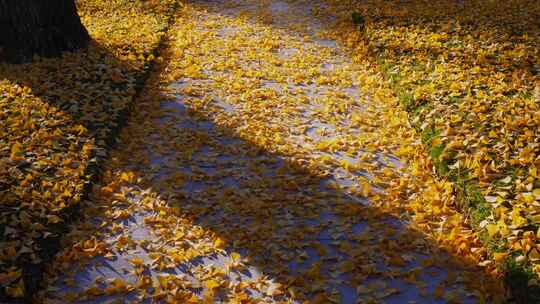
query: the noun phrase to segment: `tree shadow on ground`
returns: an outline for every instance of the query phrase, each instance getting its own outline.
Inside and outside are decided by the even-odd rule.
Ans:
[[[405,222],[370,205],[367,198],[349,193],[346,179],[340,179],[337,172],[321,175],[317,168],[309,167],[302,160],[296,161],[264,151],[254,143],[240,140],[237,136],[218,130],[204,121],[192,124],[202,126],[182,136],[200,138],[200,132],[215,132],[219,135],[204,136],[193,156],[193,161],[186,162],[184,168],[177,168],[186,175],[188,180],[181,191],[168,193],[159,182],[150,186],[171,199],[172,206],[177,206],[183,214],[205,229],[210,229],[226,242],[228,253],[239,252],[246,256],[249,264],[286,286],[291,286],[299,299],[307,298],[315,301],[316,295],[324,290],[327,295],[338,289],[347,304],[362,297],[356,288],[378,280],[388,283],[388,288],[377,286],[382,300],[401,302],[415,299],[423,290],[432,295],[439,284],[452,289],[453,270],[465,269],[464,281],[481,289],[493,284],[492,279],[478,276],[479,269],[458,257],[447,253],[419,232],[409,228]],[[416,278],[421,282],[416,290],[412,287]],[[393,288],[401,294],[392,297]],[[420,265],[431,265],[424,268]]]
[[[155,78],[145,90],[107,166],[103,184],[96,189],[96,197],[88,212],[83,212],[87,222],[98,226],[80,225],[69,241],[57,264],[57,271],[72,272],[74,285],[70,287],[62,282],[66,277],[51,285],[60,289],[86,295],[86,290],[94,287],[98,277],[119,278],[136,286],[143,276],[156,279],[164,275],[188,276],[190,281],[202,280],[197,267],[208,269],[226,268],[239,252],[243,266],[208,276],[225,280],[254,282],[265,276],[282,286],[283,294],[251,286],[241,288],[250,296],[268,301],[301,301],[307,299],[325,304],[335,298],[344,303],[354,303],[359,300],[398,303],[413,301],[437,302],[454,301],[474,302],[500,287],[500,280],[487,275],[474,263],[443,248],[431,238],[411,227],[405,220],[380,209],[363,195],[350,191],[354,186],[338,169],[311,162],[305,157],[272,152],[272,146],[264,146],[223,123],[222,117],[229,114],[230,109],[214,99],[202,106],[197,102],[213,95],[210,91],[198,96],[179,94],[171,98],[168,89],[159,88]],[[232,289],[223,284],[213,288],[212,302],[232,301]],[[85,255],[89,258],[82,263],[78,259],[84,256],[85,242],[96,239],[105,240],[97,247],[104,248]],[[192,284],[184,288],[196,294],[200,301],[209,288],[203,284]],[[133,275],[129,273],[137,268],[131,262],[136,256],[147,260],[144,270]],[[83,302],[97,303],[112,299],[99,292]],[[164,292],[154,297],[155,301],[182,301]],[[171,279],[171,284],[159,287],[173,294],[181,284]],[[368,190],[380,193],[383,200],[385,188],[381,185]],[[164,63],[154,74],[166,71]],[[114,254],[112,258],[102,258],[105,252]],[[158,259],[159,263],[150,262],[150,257]],[[367,171],[354,173],[368,176]],[[480,298],[467,298],[468,293]],[[157,290],[148,286],[148,293]]]
[[[499,284],[498,279],[487,276],[470,261],[448,252],[427,236],[410,227],[403,220],[372,205],[361,195],[351,194],[346,179],[340,178],[338,172],[314,167],[304,160],[271,152],[268,147],[252,142],[218,122],[203,109],[195,107],[185,101],[193,97],[179,96],[172,102],[158,102],[171,99],[162,92],[154,91],[144,98],[153,102],[141,106],[131,118],[131,124],[150,127],[135,134],[124,134],[120,142],[123,156],[116,154],[121,166],[110,168],[117,175],[134,171],[140,182],[120,188],[150,188],[153,195],[162,197],[170,207],[176,207],[178,211],[168,209],[179,221],[191,223],[206,234],[221,239],[224,253],[205,255],[201,254],[176,264],[169,272],[189,272],[195,264],[221,264],[239,251],[248,267],[243,275],[257,277],[262,272],[284,286],[290,287],[285,295],[274,295],[275,300],[290,297],[314,299],[323,290],[330,295],[335,288],[344,296],[344,302],[351,302],[367,291],[357,287],[371,284],[378,294],[366,293],[366,299],[394,301],[400,303],[407,299],[414,299],[425,290],[432,295],[441,287],[452,286],[457,281],[466,281],[472,292],[489,290]],[[89,130],[89,140],[106,140],[117,129],[109,126],[111,117],[121,122],[126,112],[114,112],[126,101],[124,95],[137,85],[129,76],[127,81],[122,75],[131,75],[139,70],[102,52],[90,52],[82,57],[95,64],[88,70],[79,67],[76,60],[69,59],[58,67],[58,63],[53,60],[40,67],[27,67],[14,74],[7,68],[0,76],[25,83],[52,105],[68,114],[74,122]],[[168,237],[176,231],[166,224],[158,231],[145,224],[144,218],[158,220],[161,215],[155,210],[128,209],[133,203],[123,206],[133,214],[116,219],[108,213],[111,201],[118,199],[111,196],[110,200],[97,200],[93,209],[98,209],[98,213],[84,212],[83,217],[113,217],[110,224],[101,230],[111,230],[112,223],[121,224],[131,238],[140,241],[148,237],[144,231],[128,228],[130,222],[142,227],[152,236]],[[97,258],[109,269],[117,269],[118,263],[129,268],[129,263],[121,263],[133,256],[119,254],[115,261]],[[168,124],[157,116],[150,115],[155,107],[169,108],[173,124]],[[88,95],[88,89],[93,83],[102,84],[116,92],[111,99],[110,91]],[[70,241],[78,245],[98,231],[90,228]],[[94,270],[82,268],[88,285],[80,284],[79,289],[91,285],[96,277]],[[61,72],[67,69],[79,71],[75,78]],[[181,117],[182,123],[175,127],[174,117]],[[135,153],[147,147],[146,157]],[[188,243],[180,241],[178,248],[186,249]],[[120,275],[116,271],[104,273],[113,276]],[[164,141],[159,138],[175,138],[175,141]],[[425,283],[413,283],[420,277]],[[225,292],[218,295],[227,301]],[[394,287],[402,291],[395,295]],[[385,191],[380,187],[372,191]],[[104,104],[95,101],[108,100]],[[431,303],[438,299],[428,298]]]

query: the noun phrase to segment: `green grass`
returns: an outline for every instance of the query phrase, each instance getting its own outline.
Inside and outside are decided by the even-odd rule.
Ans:
[[[433,164],[438,174],[442,176],[446,176],[450,174],[450,165],[449,160],[443,158],[443,153],[445,149],[445,145],[443,144],[437,144],[439,145],[432,146],[430,150],[430,156],[433,162]]]
[[[412,93],[406,92],[402,92],[398,94],[398,98],[400,103],[403,107],[407,109],[407,111],[411,111],[415,106],[416,102]]]
[[[440,132],[434,128],[430,127],[429,127],[422,131],[421,138],[423,143],[429,147],[430,145],[431,147],[432,140],[439,136]]]
[[[463,205],[465,210],[469,210],[469,213],[472,224],[476,227],[479,227],[480,223],[488,218],[491,214],[491,207],[488,202],[484,199],[478,188],[474,182],[466,182],[464,178],[463,180],[459,180],[455,183],[460,187],[463,187]]]

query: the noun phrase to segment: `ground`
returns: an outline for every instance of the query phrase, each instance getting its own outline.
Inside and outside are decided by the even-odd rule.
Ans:
[[[370,302],[419,303],[493,301],[499,281],[477,266],[478,256],[437,236],[446,233],[472,245],[477,241],[462,217],[446,205],[445,183],[420,170],[407,149],[422,149],[399,106],[382,105],[368,92],[363,74],[352,61],[348,52],[328,35],[332,16],[319,16],[324,2],[308,1],[191,1],[182,5],[169,31],[166,46],[146,85],[104,168],[101,182],[94,186],[91,198],[83,203],[82,218],[74,223],[46,277],[46,288],[38,295],[45,303],[100,303],[110,301],[208,303],[358,303]],[[422,213],[439,220],[436,225],[410,219],[410,210],[417,210],[424,200],[441,202],[438,210]]]

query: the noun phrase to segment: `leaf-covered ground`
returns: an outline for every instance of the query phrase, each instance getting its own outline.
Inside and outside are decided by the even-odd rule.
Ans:
[[[59,238],[65,230],[64,222],[76,214],[75,210],[85,196],[86,186],[95,172],[92,168],[105,156],[105,150],[127,109],[133,101],[137,86],[143,78],[150,63],[155,59],[153,54],[163,35],[175,1],[148,1],[142,2],[123,0],[105,1],[78,1],[79,12],[93,39],[92,43],[88,50],[66,55],[60,59],[36,59],[33,64],[17,65],[0,64],[0,294],[17,298],[30,295],[40,282],[43,260],[49,260],[58,248]]]
[[[359,65],[383,73],[386,81],[377,81],[367,84],[374,93],[390,89],[394,92],[383,97],[381,102],[398,102],[409,111],[411,122],[418,131],[427,147],[436,172],[445,179],[452,181],[456,199],[454,206],[467,215],[490,252],[490,258],[483,263],[493,263],[502,270],[515,274],[520,277],[510,276],[510,283],[526,292],[538,286],[538,275],[540,271],[540,174],[540,18],[540,3],[535,1],[408,1],[397,4],[393,1],[327,1],[331,4],[321,10],[319,14],[336,16],[337,26],[327,34],[349,45]],[[365,17],[366,25],[361,32],[351,24],[351,11],[359,12]]]
[[[422,142],[422,134],[409,123],[409,116],[369,57],[353,56],[333,39],[350,38],[354,46],[361,40],[356,32],[347,32],[350,22],[337,30],[333,27],[344,7],[321,1],[187,1],[177,12],[175,25],[170,28],[167,46],[135,106],[102,173],[102,181],[94,186],[90,200],[84,200],[82,216],[62,241],[63,249],[49,270],[40,299],[47,303],[120,301],[182,303],[304,303],[502,302],[506,298],[498,271],[466,217],[457,211],[454,183],[434,175],[428,149]]]

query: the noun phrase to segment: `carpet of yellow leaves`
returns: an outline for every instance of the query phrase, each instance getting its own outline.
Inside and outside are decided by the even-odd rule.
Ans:
[[[457,198],[455,206],[469,216],[473,226],[479,230],[483,241],[491,250],[491,259],[501,267],[506,263],[530,267],[536,274],[540,273],[540,150],[540,4],[536,1],[412,1],[327,1],[330,5],[322,9],[320,14],[337,16],[338,24],[335,30],[328,34],[339,39],[350,47],[358,63],[376,73],[384,73],[386,82],[366,80],[366,86],[376,94],[384,93],[382,102],[399,103],[408,110],[411,122],[421,134],[438,175],[453,182],[453,191]],[[355,29],[351,22],[351,11],[359,12],[366,18],[366,27],[362,32]],[[385,94],[387,89],[392,89],[395,93]],[[539,284],[534,279],[530,284]]]
[[[26,295],[39,284],[42,260],[50,258],[58,244],[58,238],[64,230],[64,223],[73,215],[78,204],[85,196],[86,185],[91,179],[97,162],[105,156],[105,151],[119,125],[120,120],[133,100],[137,85],[143,80],[149,64],[155,59],[153,54],[161,40],[175,1],[151,1],[139,2],[123,0],[103,1],[78,1],[79,13],[93,40],[88,50],[67,54],[59,59],[36,59],[34,63],[21,65],[0,64],[0,203],[0,275],[1,293],[13,297],[21,297]]]
[[[109,296],[135,296],[138,301],[151,300],[174,303],[258,302],[295,303],[340,303],[346,295],[335,287],[346,285],[353,290],[354,301],[381,302],[407,291],[389,285],[393,279],[403,279],[421,292],[427,301],[457,302],[467,300],[502,302],[505,296],[497,270],[465,217],[456,210],[453,184],[434,175],[420,133],[411,126],[408,113],[401,108],[392,88],[387,86],[383,75],[359,55],[357,65],[329,40],[316,40],[310,32],[314,17],[309,12],[322,12],[321,36],[349,38],[347,27],[330,30],[323,17],[342,12],[339,3],[326,6],[314,1],[241,1],[187,3],[170,33],[171,39],[162,67],[151,78],[106,167],[102,184],[95,188],[93,203],[88,204],[86,215],[65,240],[65,247],[51,270],[45,297],[50,303],[105,298]],[[249,284],[231,279],[231,272],[244,267],[190,267],[193,260],[219,253],[228,253],[231,261],[259,266],[269,277]],[[124,280],[98,278],[88,286],[81,285],[77,278],[93,269],[92,258],[99,257],[106,263],[131,255],[127,272],[136,279]],[[130,232],[128,218],[141,211],[151,236],[137,240]],[[433,291],[428,290],[429,279],[422,278],[433,266],[451,270]],[[358,235],[352,228],[361,221],[370,227]],[[57,282],[76,288],[74,292],[58,292]],[[290,8],[277,17],[274,2]],[[330,246],[320,239],[327,229],[331,230]],[[149,259],[134,257],[136,251],[147,252]],[[322,214],[332,212],[335,219],[325,221]],[[307,265],[300,269],[292,269],[290,262]],[[173,272],[179,268],[188,268],[189,281],[185,273]],[[465,284],[465,291],[454,288],[457,282]],[[258,298],[248,291],[263,290]],[[396,155],[403,165],[392,164]],[[269,289],[269,279],[279,282]],[[318,256],[320,260],[314,263],[309,256]],[[239,15],[225,12],[243,10]],[[194,184],[202,188],[188,189]]]
[[[360,284],[370,275],[387,278],[398,275],[416,281],[416,275],[429,266],[430,262],[413,271],[382,271],[367,267],[380,254],[388,267],[405,265],[403,250],[426,250],[436,244],[460,266],[459,279],[478,300],[497,299],[502,288],[495,280],[480,280],[479,264],[489,276],[500,276],[499,264],[510,259],[539,271],[539,153],[539,5],[532,1],[399,1],[325,1],[318,2],[290,1],[310,8],[323,19],[331,16],[337,20],[336,28],[323,28],[320,36],[335,39],[351,48],[354,64],[328,69],[327,65],[343,54],[328,47],[312,44],[300,14],[284,13],[298,34],[289,36],[270,11],[271,1],[257,1],[258,8],[232,18],[218,14],[208,16],[207,7],[186,6],[174,29],[174,38],[161,81],[167,83],[182,80],[192,84],[178,89],[197,123],[209,121],[243,141],[242,145],[224,148],[218,141],[225,135],[186,131],[171,124],[169,128],[158,127],[150,120],[167,117],[159,107],[163,96],[152,96],[153,89],[161,89],[154,78],[121,141],[126,146],[116,151],[105,172],[104,186],[96,189],[95,202],[100,204],[106,224],[135,210],[128,197],[143,196],[143,210],[155,213],[144,220],[164,243],[179,242],[186,253],[170,252],[166,245],[154,250],[158,268],[182,263],[186,259],[232,247],[249,248],[254,263],[273,266],[269,271],[285,283],[273,287],[269,295],[325,303],[339,300],[339,294],[324,289],[329,280],[316,266],[302,275],[292,274],[285,264],[290,254],[277,245],[306,249],[305,235],[322,233],[323,227],[282,230],[284,219],[318,217],[322,209],[337,212],[341,219],[336,234],[350,236],[350,222],[365,219],[373,226],[368,239],[358,239],[360,247],[352,251],[347,241],[339,242],[338,250],[350,258],[339,260],[340,273],[351,273],[357,292],[369,300],[382,299],[397,292],[387,287],[382,295]],[[81,0],[78,4],[84,22],[95,41],[88,51],[22,66],[0,65],[0,135],[1,265],[0,283],[8,296],[22,296],[31,274],[23,265],[38,263],[48,255],[43,246],[63,232],[62,224],[83,198],[91,167],[105,155],[104,150],[125,113],[161,39],[174,1]],[[213,188],[196,194],[199,201],[193,204],[178,195],[178,189],[187,179],[215,181],[216,176],[207,176],[192,157],[204,144],[221,153],[246,156],[251,179],[243,181],[248,190]],[[135,258],[130,262],[141,281],[137,285],[117,280],[107,281],[109,289],[89,288],[83,296],[88,297],[112,293],[129,293],[137,287],[143,298],[199,302],[193,293],[174,287],[187,282],[166,276],[154,283],[145,273],[145,261]],[[75,234],[85,230],[83,241],[74,239],[58,257],[59,269],[69,269],[81,259],[112,254],[100,237],[93,237],[92,206]],[[169,167],[188,166],[198,171],[188,177],[167,172],[164,180],[155,181],[156,173],[145,150],[153,145],[165,155],[178,151]],[[230,285],[221,273],[201,273],[210,303],[219,290],[228,286],[238,302],[248,301],[244,286]],[[334,170],[343,170],[354,183],[352,187],[333,186],[342,196],[328,198],[313,186]],[[335,131],[321,130],[321,140],[297,141],[311,131],[302,111],[311,107],[313,116]],[[262,177],[260,168],[275,163],[276,154],[290,163],[277,171],[281,179]],[[453,301],[460,295],[444,290],[456,281],[453,275],[435,290],[433,297]],[[367,98],[360,111],[347,91],[356,83]],[[389,216],[410,222],[405,232],[387,226],[381,219]],[[361,32],[351,24],[351,11],[360,11],[368,22]],[[398,156],[405,166],[388,166],[388,160],[377,163],[381,154]],[[372,203],[364,210],[351,202],[349,196],[363,197]],[[133,241],[125,237],[113,246],[120,251],[133,245]],[[193,224],[208,217],[209,212],[219,221],[204,223],[209,229]],[[215,101],[224,100],[237,111],[229,114]],[[161,191],[160,195],[139,190],[150,185]],[[145,141],[152,135],[165,139],[165,143]],[[104,234],[119,233],[121,227],[112,225]],[[314,98],[309,91],[331,87]],[[298,51],[281,58],[283,47]],[[187,233],[179,235],[167,227],[174,225]],[[244,258],[233,252],[231,256],[233,264]],[[145,289],[151,285],[157,293],[147,295]],[[355,163],[336,155],[355,156]],[[479,236],[471,229],[471,225],[484,231]],[[220,165],[216,157],[203,160]],[[368,174],[371,178],[354,175],[359,171]],[[480,239],[493,250],[487,253]],[[262,163],[252,158],[264,154]],[[458,211],[471,210],[469,216]]]

